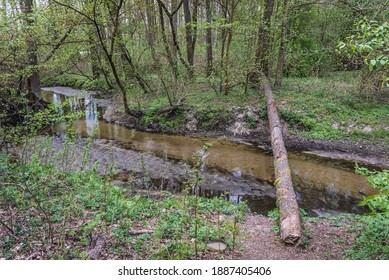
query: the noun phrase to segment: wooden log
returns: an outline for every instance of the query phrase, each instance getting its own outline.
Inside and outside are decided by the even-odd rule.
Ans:
[[[291,174],[288,162],[287,152],[283,141],[281,123],[278,115],[269,81],[266,76],[262,74],[262,83],[267,102],[267,110],[271,136],[271,141],[274,159],[276,195],[276,200],[279,211],[279,218],[281,238],[286,244],[296,244],[301,237],[301,229],[299,209],[292,183]]]
[[[166,108],[163,108],[157,111],[156,114],[159,115],[166,113],[170,114],[179,108],[179,107],[184,105],[184,103],[186,96],[182,96],[178,101],[177,104],[170,106]]]
[[[144,229],[140,229],[142,230],[129,230],[129,234],[132,235],[150,234],[154,233],[154,230]]]

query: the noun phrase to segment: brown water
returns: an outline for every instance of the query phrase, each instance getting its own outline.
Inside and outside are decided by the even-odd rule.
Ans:
[[[75,121],[72,126],[83,136],[87,136],[96,130],[95,138],[116,140],[129,149],[151,153],[163,158],[192,162],[193,156],[206,143],[213,143],[205,162],[207,167],[216,169],[225,173],[232,174],[236,177],[245,177],[260,181],[273,182],[274,178],[273,160],[272,156],[254,145],[247,143],[243,144],[214,138],[208,138],[141,132],[115,124],[105,122],[98,118],[98,109],[88,95],[84,100],[71,100],[71,109],[85,108],[85,103],[89,104],[85,109],[85,119]],[[373,194],[374,190],[369,186],[365,178],[354,173],[352,165],[339,161],[334,160],[328,161],[308,154],[289,152],[289,162],[292,171],[293,181],[300,203],[310,208],[324,208],[345,211],[357,211],[356,202],[362,198],[361,194]],[[252,196],[248,193],[242,193],[237,200],[245,200],[253,210],[257,208],[256,202],[264,204],[262,200]],[[45,93],[46,100],[56,103],[64,102],[65,96],[53,93]],[[57,127],[57,131],[64,131],[66,124],[62,124]]]

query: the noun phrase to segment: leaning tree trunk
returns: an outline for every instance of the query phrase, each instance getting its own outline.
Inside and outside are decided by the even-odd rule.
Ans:
[[[301,227],[300,222],[299,209],[292,183],[291,174],[288,162],[287,153],[283,140],[280,119],[279,119],[272,92],[269,82],[265,74],[262,74],[262,81],[263,89],[265,93],[267,102],[267,110],[270,127],[271,137],[271,141],[274,159],[275,176],[276,196],[277,205],[279,209],[280,227],[281,239],[288,244],[294,244],[298,242],[301,237]]]

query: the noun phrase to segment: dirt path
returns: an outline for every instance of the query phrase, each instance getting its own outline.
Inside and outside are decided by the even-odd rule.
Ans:
[[[301,242],[296,246],[286,246],[281,240],[278,233],[274,232],[271,228],[276,224],[271,218],[261,215],[248,215],[245,222],[241,225],[240,232],[242,236],[241,244],[240,248],[233,253],[229,252],[224,254],[218,253],[209,253],[203,258],[212,259],[227,259],[258,260],[262,259],[271,260],[300,260],[304,259],[311,260],[344,259],[343,253],[352,245],[354,234],[348,229],[351,222],[346,219],[336,219],[332,220],[326,219],[321,219],[304,223],[305,231],[305,236]]]

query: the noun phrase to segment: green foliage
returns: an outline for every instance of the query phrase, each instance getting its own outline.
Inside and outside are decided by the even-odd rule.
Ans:
[[[285,64],[285,70],[288,77],[302,77],[319,76],[328,71],[332,71],[336,69],[337,63],[333,50],[335,49],[338,36],[350,25],[350,15],[346,10],[336,6],[328,5],[308,5],[303,7],[297,12],[289,14],[289,24],[288,49]]]
[[[371,99],[368,102],[365,95],[358,94],[358,81],[359,77],[358,73],[348,72],[335,72],[319,78],[288,78],[284,79],[284,88],[275,90],[276,102],[280,116],[293,128],[289,132],[310,138],[331,139],[341,139],[348,138],[352,140],[366,140],[373,141],[387,145],[386,137],[387,133],[382,125],[387,122],[389,113],[389,107],[384,104],[386,103],[379,100],[385,97],[377,95],[377,100]],[[371,126],[372,131],[366,133],[363,129],[367,126]]]
[[[377,211],[385,213],[389,216],[389,170],[383,170],[382,172],[370,171],[366,168],[360,167],[356,164],[356,173],[361,175],[366,176],[369,183],[373,188],[379,191],[379,193],[374,195],[369,196],[365,196],[360,203],[361,206],[367,205],[372,212],[376,213]]]
[[[151,127],[157,130],[168,131],[175,131],[179,129],[182,125],[186,123],[187,117],[183,108],[179,108],[174,111],[175,112],[169,113],[157,114],[156,112],[160,109],[162,109],[166,106],[160,107],[156,106],[156,102],[153,102],[151,107],[146,111],[146,115],[140,120],[140,124],[144,125],[148,127]]]
[[[208,130],[214,130],[222,127],[229,123],[230,120],[232,116],[231,117],[231,112],[230,112],[224,108],[216,108],[212,109],[208,107],[209,108],[199,108],[195,113],[195,117],[198,121],[198,127],[199,129]]]
[[[118,258],[127,258],[127,249],[130,245],[137,254],[137,258],[172,259],[191,259],[196,255],[192,240],[197,239],[198,249],[205,253],[207,240],[223,237],[230,246],[235,245],[236,229],[228,219],[229,215],[243,219],[247,209],[244,204],[234,205],[221,198],[208,199],[189,195],[169,195],[162,199],[154,199],[138,196],[130,197],[126,195],[127,191],[109,183],[110,175],[102,176],[97,173],[97,164],[91,169],[76,171],[68,171],[68,166],[57,165],[57,160],[70,153],[73,141],[70,137],[68,147],[47,163],[42,155],[49,153],[51,141],[43,141],[35,145],[35,152],[31,156],[31,161],[11,163],[8,155],[0,154],[0,205],[5,217],[13,216],[12,223],[7,222],[10,234],[0,238],[0,254],[10,259],[30,255],[31,251],[39,250],[47,259],[87,259],[89,250],[97,236],[103,234],[106,241],[105,250]],[[155,234],[146,233],[136,236],[129,234],[129,229],[146,228],[152,226]],[[218,221],[214,216],[216,212],[226,216],[226,221]],[[24,245],[15,247],[21,240]]]
[[[271,229],[274,232],[278,233],[280,232],[279,221],[279,209],[277,208],[274,209],[268,212],[268,217],[271,218],[274,222],[274,224]]]
[[[359,21],[356,25],[357,33],[348,37],[346,42],[340,42],[338,47],[340,51],[345,48],[349,48],[352,54],[356,54],[361,55],[365,64],[368,65],[370,71],[379,70],[386,67],[388,63],[389,58],[386,53],[389,45],[389,24],[386,22],[379,23],[376,21],[369,21],[365,18],[364,20]]]
[[[247,127],[251,129],[252,129],[256,128],[259,122],[259,121],[258,117],[247,113],[244,115],[244,119],[247,124]]]
[[[388,53],[389,43],[389,25],[387,21],[380,22],[367,20],[366,16],[365,18],[355,24],[357,31],[352,35],[346,38],[345,42],[340,42],[338,46],[339,52],[345,54],[350,59],[356,56],[361,58],[364,64],[368,69],[368,71],[378,73],[378,82],[381,83],[381,87],[385,85],[389,87],[389,57]],[[369,82],[375,83],[375,80]]]
[[[361,175],[366,176],[368,181],[371,186],[379,191],[379,193],[371,196],[364,197],[360,204],[361,205],[367,205],[372,211],[371,215],[362,216],[355,227],[357,234],[355,241],[351,249],[346,252],[346,257],[353,259],[389,259],[389,170],[384,170],[381,172],[376,172],[370,171],[357,165],[356,168],[356,172]]]
[[[380,213],[373,216],[367,216],[361,217],[358,223],[358,226],[353,230],[357,232],[354,244],[350,250],[346,251],[345,256],[350,259],[375,260],[379,259],[384,260],[389,260],[389,218],[387,214],[383,213]]]
[[[80,75],[68,74],[63,74],[54,77],[50,77],[43,79],[43,83],[48,86],[66,86],[78,88],[82,88],[84,84],[88,82],[87,78]]]

